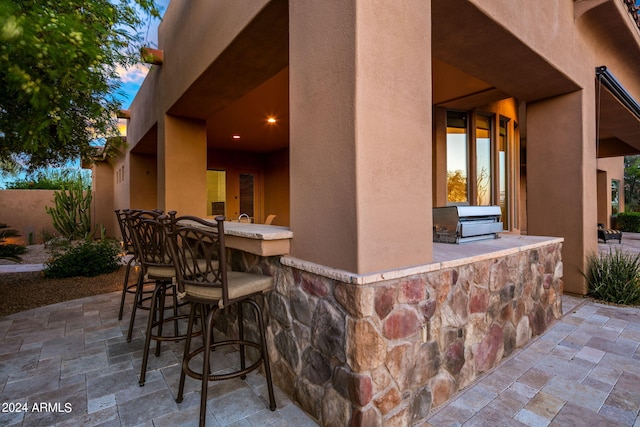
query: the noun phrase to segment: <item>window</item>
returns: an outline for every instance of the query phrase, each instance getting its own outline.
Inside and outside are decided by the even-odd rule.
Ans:
[[[491,118],[487,116],[478,115],[476,119],[476,181],[476,205],[491,205],[492,199],[491,170]]]
[[[467,133],[467,112],[459,112],[449,111],[447,114],[447,135],[446,139],[447,159],[447,203],[463,203],[468,202],[468,185],[467,178],[468,174]]]
[[[239,180],[240,178],[240,214],[242,215],[246,214],[253,221],[255,212],[254,211],[254,199],[255,181],[255,177],[253,173],[240,173]]]
[[[446,174],[447,204],[464,204],[484,206],[495,205],[500,206],[503,225],[505,230],[517,229],[518,207],[518,177],[513,166],[519,164],[518,134],[517,123],[511,118],[488,112],[460,111],[449,110],[446,115]]]
[[[509,181],[509,157],[510,153],[509,149],[507,129],[508,120],[501,117],[500,121],[498,147],[499,179],[498,192],[499,190],[499,203],[502,213],[502,221],[504,225],[504,229],[508,230],[510,226],[509,197],[509,189],[508,185]]]
[[[207,170],[207,174],[206,178],[207,184],[207,215],[217,216],[218,215],[226,215],[225,211],[226,191],[226,172],[218,170]]]
[[[469,146],[469,139],[467,135],[468,114],[464,112],[448,111],[447,116],[447,137],[446,141],[447,153],[447,202],[452,203],[482,205],[491,205],[493,200],[492,135],[493,117],[485,115],[475,115],[475,127],[472,138],[475,142],[473,146]],[[469,167],[469,158],[474,158],[473,164]]]
[[[618,214],[619,210],[619,197],[620,181],[618,180],[612,180],[611,183],[611,214],[614,215]]]

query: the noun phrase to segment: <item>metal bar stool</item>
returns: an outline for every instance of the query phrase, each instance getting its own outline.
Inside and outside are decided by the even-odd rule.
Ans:
[[[208,382],[229,379],[237,377],[245,378],[246,374],[264,365],[269,397],[269,408],[274,411],[276,407],[265,334],[265,327],[261,308],[251,297],[271,291],[274,284],[274,277],[227,270],[226,253],[224,238],[224,216],[216,216],[216,223],[209,222],[196,217],[161,217],[167,228],[172,256],[175,263],[179,297],[190,303],[191,307],[178,393],[176,402],[182,402],[186,375],[201,380],[200,427],[205,425]],[[238,339],[212,340],[214,316],[218,310],[223,310],[237,303],[238,311]],[[219,374],[211,374],[210,352],[219,346],[239,345],[240,355],[240,370]],[[243,303],[255,309],[260,336],[259,342],[245,340],[242,310]],[[198,306],[206,318],[203,331],[203,345],[191,351],[191,336]],[[191,360],[203,352],[203,367],[198,373],[189,366]],[[257,360],[248,366],[245,351],[246,346],[257,350],[258,356]]]
[[[151,301],[152,290],[144,290],[145,285],[152,282],[145,280],[144,269],[139,269],[136,283],[132,285],[128,285],[128,281],[129,269],[133,264],[140,265],[139,258],[137,254],[132,235],[131,227],[146,218],[156,218],[162,215],[162,210],[125,209],[121,211],[116,211],[123,238],[123,243],[127,249],[127,254],[130,250],[133,256],[127,264],[127,269],[125,272],[125,276],[118,320],[121,320],[122,315],[127,293],[134,293],[134,302],[130,319],[127,337],[127,342],[131,341],[137,309],[149,310],[151,305],[145,305],[147,301]]]
[[[129,278],[132,265],[136,262],[135,254],[129,228],[126,222],[126,216],[124,210],[115,210],[115,214],[118,222],[122,238],[121,243],[124,256],[129,256],[126,266],[120,305],[118,316],[118,320],[122,320],[124,307],[127,293],[137,294],[137,282],[129,285]],[[141,307],[141,301],[136,301],[140,308],[144,308],[148,309],[148,307]]]
[[[156,341],[155,355],[160,356],[160,345],[162,341],[176,341],[187,338],[185,334],[180,335],[178,321],[182,319],[188,319],[188,314],[179,315],[178,310],[178,303],[175,284],[175,268],[167,244],[165,229],[162,223],[158,221],[158,213],[147,215],[142,212],[127,213],[126,219],[130,229],[136,255],[142,267],[139,281],[138,292],[141,292],[141,285],[146,281],[153,281],[155,285],[151,299],[150,309],[145,337],[145,341],[139,385],[143,386],[145,382],[151,339]],[[163,324],[173,322],[173,335],[163,334]],[[166,307],[165,302],[167,296],[172,296],[172,305]],[[173,310],[173,315],[165,317],[165,310]],[[129,337],[131,334],[133,320],[130,324]],[[131,318],[135,317],[135,312]]]

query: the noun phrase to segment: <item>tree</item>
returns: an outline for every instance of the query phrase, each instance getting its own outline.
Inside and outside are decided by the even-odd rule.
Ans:
[[[447,202],[467,202],[467,178],[460,169],[455,171],[447,171]]]
[[[117,70],[121,67],[127,68],[137,61],[141,38],[138,29],[142,27],[144,15],[160,17],[154,0],[90,0],[0,0],[0,159],[0,170],[7,171],[19,164],[32,171],[40,167],[60,166],[72,159],[83,158],[88,159],[95,149],[91,142],[98,138],[113,135],[116,131],[116,113],[122,107],[115,96],[120,85]]]

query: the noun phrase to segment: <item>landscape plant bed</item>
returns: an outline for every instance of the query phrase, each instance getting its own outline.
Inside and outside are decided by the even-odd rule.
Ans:
[[[59,279],[45,278],[41,271],[17,273],[0,273],[0,318],[7,315],[47,305],[121,290],[124,277],[125,267],[121,268],[115,272],[94,277],[75,277]]]

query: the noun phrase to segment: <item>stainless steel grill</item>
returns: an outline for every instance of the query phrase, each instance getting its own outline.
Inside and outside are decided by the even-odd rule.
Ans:
[[[433,208],[433,241],[443,243],[461,243],[486,239],[491,239],[498,238],[498,232],[503,231],[503,224],[501,221],[501,210],[499,206],[449,206]]]

